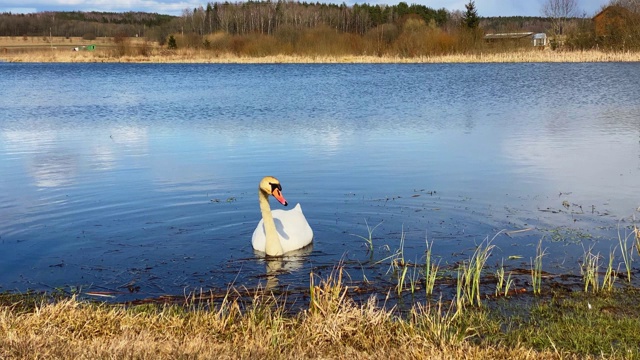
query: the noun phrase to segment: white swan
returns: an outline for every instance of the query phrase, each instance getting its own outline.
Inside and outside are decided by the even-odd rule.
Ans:
[[[299,204],[289,211],[281,210],[277,210],[271,211],[268,199],[270,195],[274,196],[282,205],[287,206],[287,203],[282,194],[282,188],[278,179],[268,176],[262,179],[259,185],[259,202],[262,215],[262,219],[258,224],[252,235],[252,245],[255,250],[266,253],[267,256],[280,256],[288,252],[302,248],[310,244],[313,238],[313,232],[304,215]]]

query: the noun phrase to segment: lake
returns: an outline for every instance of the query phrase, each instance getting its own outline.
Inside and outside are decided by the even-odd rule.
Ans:
[[[640,63],[531,64],[221,65],[204,64],[0,64],[0,291],[55,290],[84,293],[106,292],[123,301],[239,286],[308,290],[310,271],[323,278],[341,262],[353,284],[370,284],[384,294],[394,283],[389,257],[402,248],[405,261],[424,264],[427,242],[444,271],[453,272],[457,263],[466,260],[486,238],[496,245],[489,260],[489,274],[503,261],[508,270],[528,269],[539,241],[547,249],[543,268],[553,274],[580,275],[580,262],[588,248],[602,256],[602,266],[617,246],[616,264],[621,263],[619,237],[625,238],[640,215]],[[314,247],[281,261],[267,263],[251,247],[251,235],[260,218],[257,197],[257,184],[264,175],[278,176],[291,207],[299,202],[314,232]],[[368,226],[373,228],[373,255],[367,251]],[[439,292],[452,296],[444,285]],[[272,209],[283,207],[272,199]]]

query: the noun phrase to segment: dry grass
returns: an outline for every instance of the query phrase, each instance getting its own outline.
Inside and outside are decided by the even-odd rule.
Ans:
[[[640,62],[640,53],[621,52],[617,53],[597,51],[575,51],[571,52],[533,51],[490,54],[460,54],[414,57],[382,56],[310,56],[284,55],[257,57],[247,57],[230,54],[217,54],[204,50],[187,49],[175,51],[161,51],[155,50],[148,56],[134,55],[114,56],[105,51],[89,52],[33,51],[32,52],[0,55],[0,59],[11,62],[103,62],[126,63],[263,63],[271,64],[280,63],[523,63],[527,62],[536,63],[625,62]]]
[[[18,37],[0,37],[0,60],[12,62],[99,62],[134,63],[504,63],[539,62],[640,62],[640,52],[568,51],[559,51],[517,50],[499,53],[476,53],[406,57],[387,55],[377,56],[355,55],[288,55],[242,56],[202,49],[180,49],[171,51],[152,43],[144,43],[144,39],[128,39],[126,54],[118,53],[114,44],[109,39],[101,38],[93,41],[83,40],[79,38],[53,38],[51,43],[43,38],[29,38],[25,40]],[[98,50],[92,52],[84,51],[71,51],[72,47],[92,44],[98,44]]]
[[[380,309],[373,300],[359,306],[344,296],[346,289],[336,276],[313,286],[314,307],[294,315],[287,315],[275,299],[269,296],[256,297],[251,306],[244,310],[235,302],[226,302],[210,311],[200,307],[159,306],[125,307],[121,305],[92,304],[72,299],[21,309],[16,305],[0,307],[0,359],[68,358],[81,359],[180,359],[242,358],[279,359],[321,358],[344,359],[395,358],[406,359],[546,359],[579,358],[571,354],[532,350],[521,346],[510,347],[474,344],[468,337],[475,332],[472,327],[461,324],[453,311],[442,311],[442,303],[432,306],[418,306],[406,317],[400,318],[392,311]]]
[[[113,39],[108,37],[101,37],[91,40],[86,40],[81,37],[59,37],[55,36],[51,37],[24,37],[4,36],[0,36],[0,49],[5,47],[9,48],[48,47],[67,47],[71,48],[76,46],[80,46],[92,44],[103,45],[113,45]],[[135,45],[138,45],[144,42],[144,38],[128,38],[128,41]]]

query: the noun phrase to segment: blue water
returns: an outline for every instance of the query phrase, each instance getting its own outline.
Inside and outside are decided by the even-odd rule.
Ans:
[[[640,214],[640,64],[290,65],[24,64],[0,63],[0,291],[68,289],[111,292],[119,300],[181,294],[198,289],[224,289],[231,284],[252,288],[274,280],[282,287],[307,288],[310,272],[325,273],[342,260],[351,280],[390,284],[389,261],[374,264],[398,251],[403,236],[406,261],[423,262],[426,242],[433,243],[433,252],[444,268],[469,257],[477,244],[490,237],[496,246],[489,263],[527,269],[539,239],[548,250],[544,268],[553,273],[579,273],[579,261],[589,246],[606,257]],[[256,186],[264,174],[279,177],[289,204],[300,203],[316,237],[312,250],[269,266],[251,247],[250,237],[260,217]],[[375,228],[373,263],[360,236],[368,236],[366,224]]]

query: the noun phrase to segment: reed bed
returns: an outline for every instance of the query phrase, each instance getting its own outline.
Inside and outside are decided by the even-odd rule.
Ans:
[[[93,52],[83,51],[75,52],[67,50],[53,49],[46,49],[17,52],[0,53],[0,60],[11,62],[67,62],[71,63],[98,62],[131,63],[239,63],[254,64],[299,63],[569,63],[592,62],[640,62],[640,52],[607,52],[594,50],[583,51],[516,51],[501,53],[478,53],[407,57],[385,55],[381,56],[351,55],[328,56],[318,55],[278,55],[257,57],[239,56],[229,53],[218,53],[201,49],[183,49],[172,51],[156,48],[152,48],[147,55],[116,55],[108,49]]]

